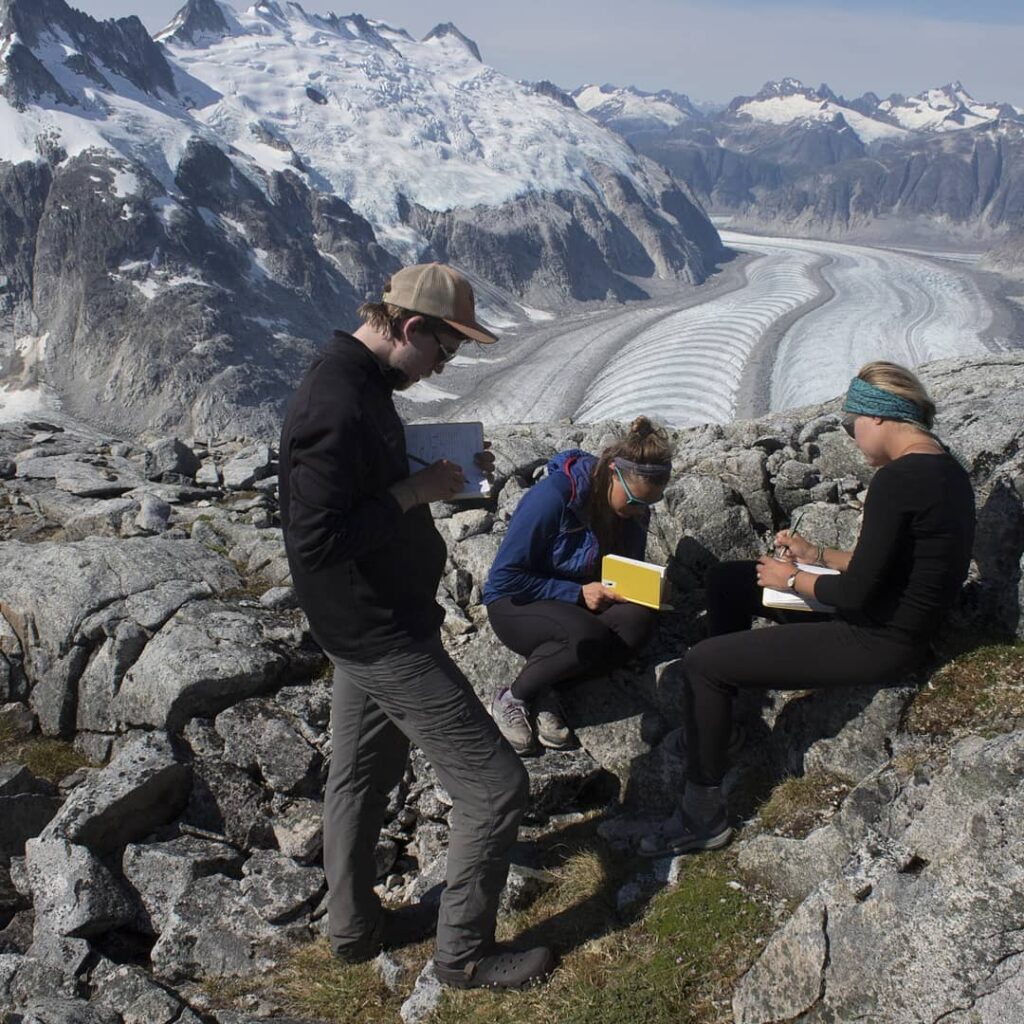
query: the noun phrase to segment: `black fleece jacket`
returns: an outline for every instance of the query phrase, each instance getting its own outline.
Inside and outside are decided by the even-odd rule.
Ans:
[[[315,639],[328,653],[363,662],[436,632],[445,617],[434,596],[446,561],[446,549],[427,506],[417,506],[404,513],[387,488],[409,475],[403,426],[392,401],[393,383],[386,368],[354,336],[338,331],[309,369],[290,403],[281,435],[279,484],[282,527],[294,587]]]
[[[969,477],[959,463],[948,454],[910,453],[878,469],[870,484],[865,503],[862,530],[846,572],[817,577],[814,596],[837,607],[840,617],[857,624],[896,630],[915,640],[926,638],[938,629],[957,596],[969,567],[975,530],[975,500]]]

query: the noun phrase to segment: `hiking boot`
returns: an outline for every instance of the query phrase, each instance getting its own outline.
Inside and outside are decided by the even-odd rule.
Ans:
[[[394,909],[382,909],[375,926],[369,935],[355,942],[333,950],[334,956],[345,964],[364,963],[377,957],[382,951],[402,948],[429,939],[437,930],[438,907],[416,902]]]
[[[727,820],[725,809],[721,808],[708,822],[699,822],[680,808],[655,831],[641,838],[638,851],[641,856],[655,858],[718,849],[728,844],[732,831]]]
[[[435,973],[442,984],[455,988],[487,988],[522,989],[541,982],[552,972],[555,958],[549,948],[535,947],[521,952],[499,950],[461,965],[445,965],[435,961]]]
[[[510,688],[503,688],[496,693],[491,704],[490,712],[501,733],[517,753],[521,755],[529,752],[533,749],[534,741],[533,733],[526,704],[512,695]]]
[[[538,740],[542,746],[552,749],[568,749],[573,743],[573,734],[564,721],[563,712],[559,701],[553,690],[547,689],[534,701],[534,722]]]

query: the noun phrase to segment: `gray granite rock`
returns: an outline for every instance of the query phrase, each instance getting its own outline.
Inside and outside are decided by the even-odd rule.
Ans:
[[[226,463],[221,469],[224,486],[232,490],[243,490],[251,488],[255,482],[270,475],[272,455],[268,445],[257,445],[241,452]]]
[[[102,934],[131,921],[135,915],[134,905],[107,867],[88,849],[59,838],[29,840],[26,844],[26,865],[32,889],[33,904],[36,916],[33,951],[37,956],[48,937],[83,938]]]
[[[245,858],[237,849],[225,843],[184,835],[169,841],[127,845],[122,860],[122,870],[125,878],[138,897],[143,908],[139,927],[149,934],[160,934],[165,926],[169,910],[196,879],[215,874],[237,874]]]
[[[277,792],[295,795],[310,795],[323,790],[323,758],[319,751],[308,743],[298,730],[290,716],[273,702],[262,699],[243,700],[222,712],[215,718],[215,728],[224,741],[221,759],[248,771],[257,771],[269,787]]]
[[[242,867],[241,892],[255,911],[265,920],[274,924],[282,924],[296,920],[304,915],[307,919],[312,909],[326,890],[326,883],[322,870],[318,867],[302,866],[283,854],[267,850],[254,852]]]
[[[431,959],[425,966],[417,978],[412,992],[403,1003],[400,1009],[400,1016],[403,1024],[421,1024],[429,1019],[440,1003],[443,993],[443,989],[434,969],[434,964]]]
[[[266,639],[258,621],[251,616],[214,601],[189,604],[177,612],[153,638],[125,676],[115,702],[116,712],[123,722],[179,731],[191,717],[212,715],[238,701],[272,687],[286,663],[280,651]]]
[[[187,979],[247,976],[273,969],[292,943],[309,937],[308,927],[278,928],[264,921],[244,897],[240,882],[221,875],[214,875],[194,881],[169,911],[164,928],[151,953],[151,962],[156,975],[172,983]]]
[[[64,839],[87,847],[99,855],[110,853],[129,842],[145,837],[157,826],[174,819],[187,803],[191,782],[191,768],[181,761],[165,735],[157,733],[143,735],[125,745],[106,767],[90,775],[84,783],[75,789],[43,835],[44,840]]]
[[[822,900],[813,898],[804,902],[783,929],[774,935],[758,961],[739,982],[732,1003],[735,1024],[764,1024],[798,1019],[819,1001],[823,987],[823,976],[828,963],[829,948],[826,932],[826,909]]]
[[[64,998],[43,998],[31,1000],[14,1018],[14,1024],[122,1024],[122,1019],[116,1011],[98,1006],[84,1000]]]
[[[281,853],[301,863],[307,863],[317,860],[321,853],[323,844],[322,803],[316,800],[300,798],[287,801],[280,809],[275,809],[271,819],[274,838]]]
[[[202,758],[193,764],[193,785],[188,805],[181,819],[187,823],[224,837],[240,849],[268,848],[274,846],[275,842],[270,812],[270,793],[254,781],[243,770],[214,758]]]
[[[574,808],[588,790],[606,783],[606,773],[594,758],[583,750],[546,750],[542,756],[524,760],[529,776],[529,794],[527,815],[536,819],[542,819],[552,812]]]
[[[156,534],[162,533],[167,529],[171,513],[171,505],[155,494],[147,493],[141,497],[138,512],[134,520],[136,527],[145,533]]]
[[[152,980],[149,974],[141,968],[133,965],[118,965],[104,959],[90,974],[90,984],[93,994],[90,1004],[93,1008],[106,1010],[119,1015],[121,1024],[177,1024],[184,1007],[182,1001],[172,993]]]
[[[34,480],[53,480],[55,486],[59,489],[81,497],[105,498],[116,497],[139,485],[142,481],[137,469],[129,460],[113,456],[77,454],[63,456],[18,458],[17,463],[17,475],[19,479]]]
[[[219,592],[239,585],[238,575],[228,562],[193,543],[155,538],[122,540],[95,538],[72,543],[0,543],[0,586],[5,617],[19,637],[34,638],[24,654],[24,670],[31,689],[31,703],[44,734],[69,734],[74,726],[77,681],[89,661],[91,646],[120,619],[133,618],[143,628],[152,628],[149,618],[172,598],[181,602],[183,592]],[[59,588],[48,585],[57,578],[63,582]]]
[[[169,474],[175,477],[194,478],[200,467],[200,461],[193,450],[180,439],[172,437],[160,440],[148,448],[145,458],[145,476],[151,480],[158,480]]]
[[[500,899],[499,912],[507,914],[527,909],[531,905],[554,886],[555,880],[552,874],[517,864],[511,864],[506,884]]]

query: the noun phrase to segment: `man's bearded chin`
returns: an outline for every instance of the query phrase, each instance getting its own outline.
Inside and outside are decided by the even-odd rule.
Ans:
[[[403,391],[408,389],[416,382],[404,374],[401,370],[394,367],[387,367],[384,371],[385,376],[392,389],[396,391]]]

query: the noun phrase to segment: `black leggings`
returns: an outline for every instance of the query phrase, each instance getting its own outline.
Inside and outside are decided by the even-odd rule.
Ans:
[[[528,600],[506,597],[493,602],[487,606],[491,626],[502,643],[528,660],[511,686],[513,697],[528,702],[549,687],[580,676],[603,674],[623,664],[646,642],[653,630],[657,613],[644,607],[629,603],[616,603],[600,612],[592,612],[582,606],[559,600]]]
[[[907,671],[919,665],[927,647],[892,629],[856,626],[844,621],[810,613],[773,614],[761,605],[761,589],[756,583],[756,562],[721,563],[710,571],[706,583],[711,636],[688,651],[683,661],[685,727],[688,753],[688,779],[700,785],[719,786],[725,773],[727,748],[732,729],[733,703],[739,688],[791,690],[877,685],[900,685]],[[766,614],[784,623],[772,628],[750,631],[753,614]]]

